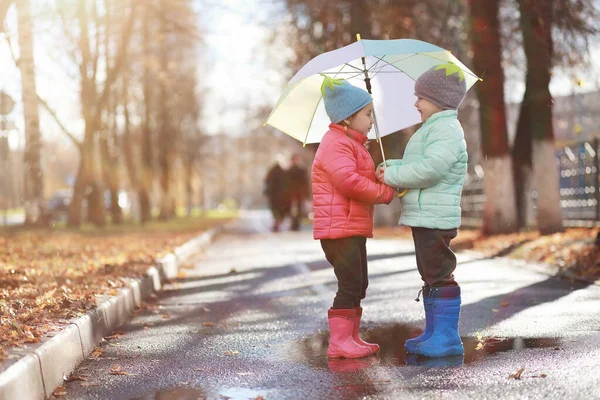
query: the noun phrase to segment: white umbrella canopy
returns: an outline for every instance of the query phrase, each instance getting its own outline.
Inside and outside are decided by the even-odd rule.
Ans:
[[[336,78],[341,78],[358,87],[366,89],[365,75],[370,79],[376,119],[376,128],[368,134],[370,139],[382,137],[421,122],[420,117],[415,107],[414,82],[423,73],[433,66],[451,62],[463,71],[468,91],[479,78],[474,74],[448,51],[426,42],[408,39],[396,40],[360,40],[347,46],[320,55],[314,58],[301,68],[289,82],[279,100],[265,123],[306,144],[320,142],[330,122],[325,110],[320,89],[324,79],[321,74]]]

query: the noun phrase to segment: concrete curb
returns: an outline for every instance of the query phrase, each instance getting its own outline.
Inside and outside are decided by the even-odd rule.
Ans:
[[[141,305],[143,299],[162,288],[164,281],[175,278],[181,265],[186,262],[193,253],[208,246],[223,229],[223,225],[208,231],[177,248],[170,254],[159,259],[156,266],[150,267],[144,277],[135,280],[127,287],[120,290],[117,296],[98,301],[98,307],[90,311],[85,315],[72,321],[52,337],[44,340],[35,350],[26,350],[23,357],[0,373],[0,400],[14,400],[43,399],[51,397],[54,390],[63,383],[63,376],[70,374],[83,359],[92,352],[98,343],[121,325],[128,321],[134,309]]]

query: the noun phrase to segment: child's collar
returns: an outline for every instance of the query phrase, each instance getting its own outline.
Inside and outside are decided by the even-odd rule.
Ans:
[[[425,122],[425,124],[429,123],[441,118],[448,117],[452,117],[457,118],[458,116],[458,111],[456,110],[444,110],[439,112],[438,112],[431,115]]]
[[[331,123],[329,126],[330,129],[332,129],[343,132],[356,141],[364,145],[364,143],[368,140],[367,136],[360,133],[359,132],[349,128],[347,130],[341,125],[335,123]]]

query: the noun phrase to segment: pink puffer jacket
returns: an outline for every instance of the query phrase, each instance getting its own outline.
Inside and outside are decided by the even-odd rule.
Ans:
[[[318,149],[312,167],[312,183],[314,212],[313,231],[314,239],[333,239],[354,236],[373,237],[373,224],[374,204],[384,203],[388,204],[393,200],[394,192],[390,186],[376,182],[374,162],[364,145],[368,137],[349,129],[347,134],[342,126],[332,123],[329,130],[324,136]]]

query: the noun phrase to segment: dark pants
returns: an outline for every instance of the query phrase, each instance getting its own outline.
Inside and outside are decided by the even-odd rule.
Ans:
[[[456,256],[450,248],[450,243],[457,235],[458,229],[450,229],[446,230],[412,227],[412,232],[416,253],[417,267],[422,279],[427,286],[459,286],[454,279],[453,273],[456,267]]]
[[[297,195],[292,195],[291,200],[291,204],[290,209],[292,221],[291,229],[297,232],[300,228],[301,222],[304,215],[304,197]]]
[[[321,239],[321,247],[323,248],[326,258],[334,268],[334,272],[338,281],[338,290],[334,299],[333,306],[334,309],[348,309],[360,306],[361,300],[365,298],[368,285],[368,278],[366,248],[366,238],[358,236],[336,239]]]

